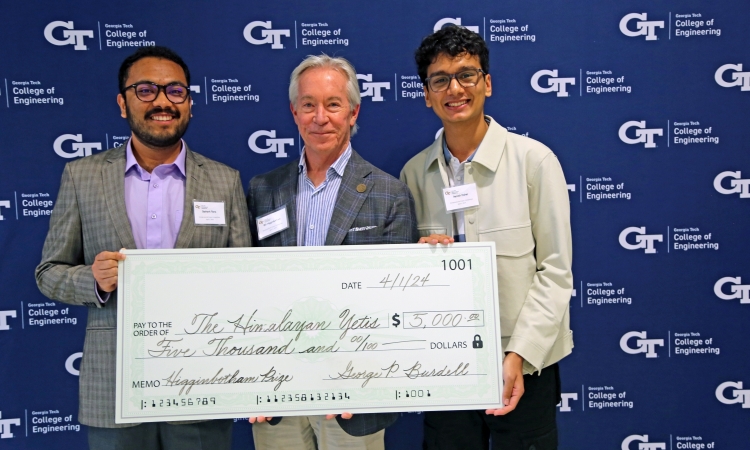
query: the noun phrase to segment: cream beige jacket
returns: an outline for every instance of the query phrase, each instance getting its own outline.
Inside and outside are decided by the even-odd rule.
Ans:
[[[570,353],[573,347],[572,332],[569,327],[569,305],[572,288],[572,253],[569,201],[566,182],[559,161],[549,148],[532,139],[511,133],[489,117],[489,128],[472,161],[466,163],[464,184],[476,183],[479,197],[479,206],[465,211],[465,232],[467,242],[495,241],[503,352],[516,352],[524,358],[524,374],[533,373],[555,363]],[[434,233],[453,235],[453,220],[446,212],[441,190],[449,185],[442,148],[442,133],[434,143],[407,162],[399,178],[409,186],[415,200],[419,232],[422,237]]]

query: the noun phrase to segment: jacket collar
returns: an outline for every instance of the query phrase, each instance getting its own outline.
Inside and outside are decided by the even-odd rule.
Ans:
[[[102,166],[101,176],[103,188],[104,200],[107,206],[113,225],[114,230],[117,234],[123,248],[132,249],[136,248],[135,242],[128,218],[124,197],[124,187],[125,165],[126,161],[125,152],[125,146],[123,145],[108,152],[106,159],[107,163]]]
[[[299,165],[294,163],[288,163],[273,184],[279,187],[273,191],[273,195],[275,200],[273,204],[286,206],[289,224],[288,228],[280,233],[281,246],[297,246],[296,202],[298,189],[299,169]]]
[[[125,145],[110,151],[107,157],[107,162],[104,166],[101,174],[105,200],[117,234],[124,248],[135,249],[136,245],[129,222],[124,197],[124,177],[126,161]],[[203,198],[205,194],[205,185],[203,165],[205,160],[201,155],[192,152],[186,144],[184,144],[185,152],[186,179],[185,194],[183,209],[183,218],[174,248],[188,248],[195,228],[192,211],[192,200]]]
[[[490,121],[489,128],[473,157],[472,164],[479,164],[494,172],[496,171],[505,149],[508,131],[500,125],[490,116],[486,116]],[[428,171],[433,164],[438,163],[443,167],[444,161],[442,144],[444,136],[444,130],[428,149],[428,153],[425,163],[425,170]]]
[[[359,213],[363,203],[371,191],[374,181],[369,175],[372,173],[372,166],[353,150],[352,150],[339,190],[326,237],[325,245],[341,245]]]
[[[325,241],[325,245],[339,245],[343,243],[366,198],[368,197],[375,181],[370,176],[373,167],[363,159],[357,152],[352,149],[350,157],[345,167]],[[279,187],[274,191],[275,205],[286,205],[289,222],[289,228],[280,233],[281,246],[297,246],[296,200],[298,192],[299,168],[298,163],[289,163],[278,175],[278,182],[274,184]]]
[[[185,143],[186,157],[186,181],[183,211],[183,218],[174,248],[189,248],[191,243],[193,234],[196,228],[193,210],[193,200],[199,200],[207,198],[208,191],[211,187],[207,185],[205,171],[203,167],[205,161],[204,157],[191,151]]]

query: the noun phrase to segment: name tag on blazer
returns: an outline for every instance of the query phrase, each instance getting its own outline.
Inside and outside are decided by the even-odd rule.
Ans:
[[[198,226],[226,226],[225,209],[225,202],[205,202],[193,200],[193,206],[195,225]]]
[[[289,224],[286,206],[285,205],[263,216],[256,218],[256,222],[258,233],[258,239],[262,240],[268,237],[276,234],[290,227]]]

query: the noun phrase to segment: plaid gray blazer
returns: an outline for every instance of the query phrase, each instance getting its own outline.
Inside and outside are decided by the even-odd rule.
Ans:
[[[346,167],[326,237],[326,245],[353,245],[415,243],[419,240],[413,198],[406,185],[366,161],[354,150]],[[296,205],[298,174],[298,159],[272,171],[255,177],[250,181],[247,198],[253,241],[254,245],[267,247],[280,246],[297,246]],[[374,433],[394,423],[399,418],[399,413],[379,413],[375,414],[355,414],[349,421],[337,416],[337,421],[344,431],[353,436],[362,436]],[[264,215],[286,204],[290,227],[259,242],[255,219]],[[359,185],[366,186],[362,193],[356,189]],[[270,423],[277,424],[282,419],[274,418]]]
[[[102,251],[116,251],[122,248],[136,249],[125,206],[124,191],[125,145],[69,163],[65,167],[57,200],[50,219],[49,231],[44,244],[41,261],[35,272],[38,287],[43,294],[53,300],[89,308],[79,383],[79,422],[85,425],[108,428],[133,426],[137,424],[115,425],[115,403],[117,295],[114,291],[105,305],[97,300],[95,282],[91,269],[95,256]],[[241,180],[237,171],[187,149],[184,212],[175,248],[251,247],[251,242]],[[227,227],[195,227],[192,200],[225,202]]]

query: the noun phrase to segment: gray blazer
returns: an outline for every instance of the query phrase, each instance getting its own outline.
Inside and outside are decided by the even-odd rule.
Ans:
[[[419,236],[417,229],[413,198],[406,185],[366,161],[353,151],[345,170],[324,245],[351,245],[417,243]],[[250,182],[247,199],[254,246],[297,246],[296,200],[298,189],[298,159],[267,173],[254,177]],[[375,414],[355,414],[349,421],[337,416],[337,421],[344,431],[353,436],[362,436],[374,433],[392,424],[399,417],[399,413],[379,413]],[[290,226],[285,230],[259,242],[255,219],[286,205]],[[356,189],[361,184],[366,188],[360,192]],[[274,418],[270,423],[277,424],[280,419]]]
[[[132,426],[137,424],[115,425],[115,397],[117,293],[113,292],[106,304],[102,304],[97,300],[95,280],[91,269],[95,256],[102,251],[116,251],[122,248],[135,249],[136,246],[127,215],[124,196],[125,145],[69,163],[65,167],[57,200],[51,216],[49,231],[43,248],[42,259],[35,272],[37,284],[41,292],[51,299],[70,304],[88,306],[89,310],[79,381],[79,422],[85,425],[108,428]],[[249,247],[251,243],[240,177],[237,171],[187,149],[184,212],[175,248],[200,248]],[[201,201],[224,201],[227,225],[223,227],[195,227],[192,204],[193,199]]]

